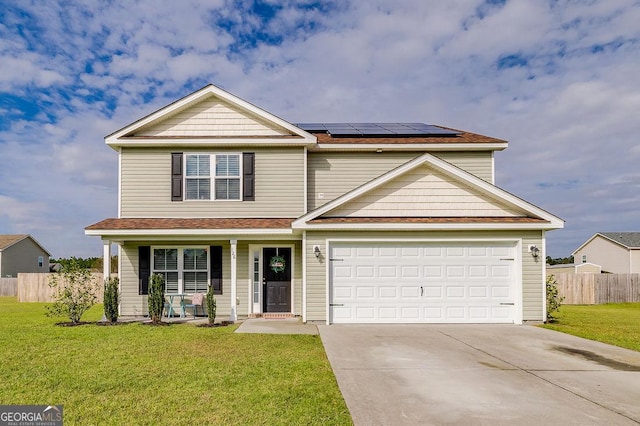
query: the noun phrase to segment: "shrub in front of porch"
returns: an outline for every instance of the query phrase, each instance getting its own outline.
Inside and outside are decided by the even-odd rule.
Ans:
[[[208,293],[207,291],[206,299],[208,318],[209,325],[213,325],[215,321],[217,308],[216,301],[212,287],[210,287]]]
[[[149,315],[153,323],[158,323],[162,322],[162,315],[165,303],[164,288],[165,283],[162,275],[158,274],[154,274],[149,278],[148,299],[148,305]]]
[[[97,284],[90,271],[83,266],[77,259],[73,258],[60,272],[51,275],[48,284],[53,291],[54,304],[47,307],[47,311],[46,315],[50,317],[61,316],[67,316],[73,326],[79,323],[83,314],[97,302]]]
[[[119,279],[116,277],[111,277],[105,280],[104,289],[104,313],[107,320],[112,323],[117,322],[117,321],[119,315],[118,311],[119,297]]]

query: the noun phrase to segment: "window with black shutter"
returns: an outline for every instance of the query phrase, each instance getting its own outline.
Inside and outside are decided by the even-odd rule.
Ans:
[[[183,172],[182,168],[183,160],[183,153],[171,153],[171,201],[183,201]]]
[[[150,246],[138,246],[139,270],[139,295],[148,295],[148,287],[149,279],[151,271],[151,255],[150,257],[151,250]]]
[[[255,201],[255,153],[243,153],[243,201]]]
[[[210,246],[210,285],[214,294],[223,295],[222,280],[223,271],[222,268],[222,246]]]

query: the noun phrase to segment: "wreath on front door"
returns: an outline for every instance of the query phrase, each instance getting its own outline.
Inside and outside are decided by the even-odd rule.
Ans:
[[[286,262],[284,258],[281,256],[276,255],[276,256],[271,257],[269,264],[270,268],[276,273],[282,272],[284,271],[286,266]]]

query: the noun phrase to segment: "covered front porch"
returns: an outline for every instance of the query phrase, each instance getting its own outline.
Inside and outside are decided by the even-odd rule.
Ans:
[[[118,255],[118,266],[120,281],[120,314],[124,317],[142,317],[148,314],[147,297],[149,276],[160,273],[165,279],[165,293],[175,295],[172,308],[180,314],[182,300],[190,300],[194,294],[214,291],[217,307],[217,317],[234,322],[239,319],[264,317],[281,318],[304,316],[303,291],[302,238],[290,228],[291,219],[124,219],[108,219],[86,228],[86,234],[100,236],[103,242],[103,256],[107,265],[115,245]],[[214,223],[225,228],[211,227]],[[250,224],[262,226],[251,228]],[[206,301],[203,307],[206,313]]]

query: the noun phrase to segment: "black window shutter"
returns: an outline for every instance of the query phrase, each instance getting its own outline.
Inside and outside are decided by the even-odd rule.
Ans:
[[[150,246],[138,246],[139,256],[139,295],[148,295],[148,287],[149,279],[151,272],[151,265]]]
[[[171,201],[183,201],[182,189],[183,191],[183,173],[182,169],[183,159],[183,153],[171,153]]]
[[[243,201],[255,201],[255,153],[243,153]]]
[[[210,246],[210,285],[214,293],[219,295],[223,294],[222,283],[222,246]]]

